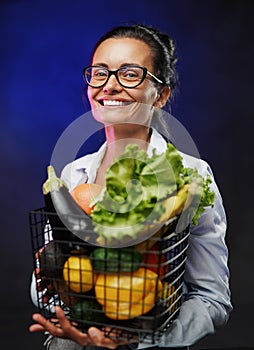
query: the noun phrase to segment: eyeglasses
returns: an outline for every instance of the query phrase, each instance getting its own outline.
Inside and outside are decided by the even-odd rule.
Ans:
[[[86,83],[91,87],[95,88],[99,88],[105,85],[108,81],[111,75],[115,75],[117,80],[120,85],[126,88],[134,88],[138,86],[143,82],[147,75],[151,76],[154,80],[161,84],[166,84],[150,72],[145,67],[137,66],[124,66],[116,70],[110,70],[105,67],[101,66],[89,66],[83,69],[83,76]]]

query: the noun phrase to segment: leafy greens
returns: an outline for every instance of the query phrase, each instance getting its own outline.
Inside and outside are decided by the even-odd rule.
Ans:
[[[198,219],[207,206],[211,206],[214,200],[215,194],[210,191],[210,187],[211,180],[209,176],[205,179],[200,175],[196,169],[184,167],[180,153],[173,145],[169,143],[165,152],[157,155],[154,149],[153,154],[150,158],[145,151],[139,150],[137,145],[133,144],[127,146],[124,154],[116,160],[112,166],[106,171],[106,187],[102,197],[95,205],[92,214],[95,232],[109,240],[114,239],[120,240],[127,235],[135,239],[138,233],[151,225],[158,223],[165,209],[162,201],[171,196],[176,194],[183,185],[195,183],[195,193],[191,193],[195,203],[190,212],[192,224],[197,224]]]

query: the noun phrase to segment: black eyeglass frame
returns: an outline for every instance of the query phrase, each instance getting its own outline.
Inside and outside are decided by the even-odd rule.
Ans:
[[[125,88],[130,88],[128,89],[135,88],[142,84],[145,79],[147,75],[151,76],[155,81],[163,85],[167,84],[160,79],[155,76],[155,75],[148,71],[146,67],[136,65],[124,66],[119,68],[115,70],[110,70],[107,68],[103,66],[96,65],[94,66],[88,66],[83,69],[83,78],[87,85],[88,85],[93,88],[100,88],[107,84],[112,74],[113,75],[115,76],[118,83]],[[127,86],[121,83],[118,76],[118,72],[126,67],[135,68],[140,68],[143,70],[143,74],[141,80],[134,86]],[[92,85],[86,78],[86,74],[85,73],[88,68],[100,68],[105,69],[108,73],[107,79],[106,80],[102,85],[96,86]]]

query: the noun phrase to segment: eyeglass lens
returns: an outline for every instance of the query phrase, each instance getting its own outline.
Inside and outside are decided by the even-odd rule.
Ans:
[[[134,87],[138,85],[144,78],[144,69],[141,67],[126,66],[114,71],[110,71],[103,67],[89,67],[84,71],[85,78],[88,84],[94,87],[99,87],[103,85],[108,80],[110,75],[115,74],[117,77],[120,84],[126,87]]]

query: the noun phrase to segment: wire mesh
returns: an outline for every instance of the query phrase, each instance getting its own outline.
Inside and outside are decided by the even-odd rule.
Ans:
[[[46,212],[45,207],[29,212],[31,240],[38,306],[39,312],[49,319],[54,318],[54,307],[59,304],[64,310],[68,318],[82,331],[86,331],[91,325],[104,330],[106,336],[112,337],[121,340],[133,340],[138,339],[148,343],[154,344],[162,334],[168,328],[179,312],[183,297],[183,277],[185,269],[186,254],[188,246],[189,228],[179,233],[175,234],[176,219],[159,229],[157,233],[147,240],[127,248],[105,248],[96,246],[79,239],[66,239],[68,230],[63,227],[50,227],[49,222],[49,216],[54,214]],[[53,239],[52,231],[62,232],[65,239]]]

